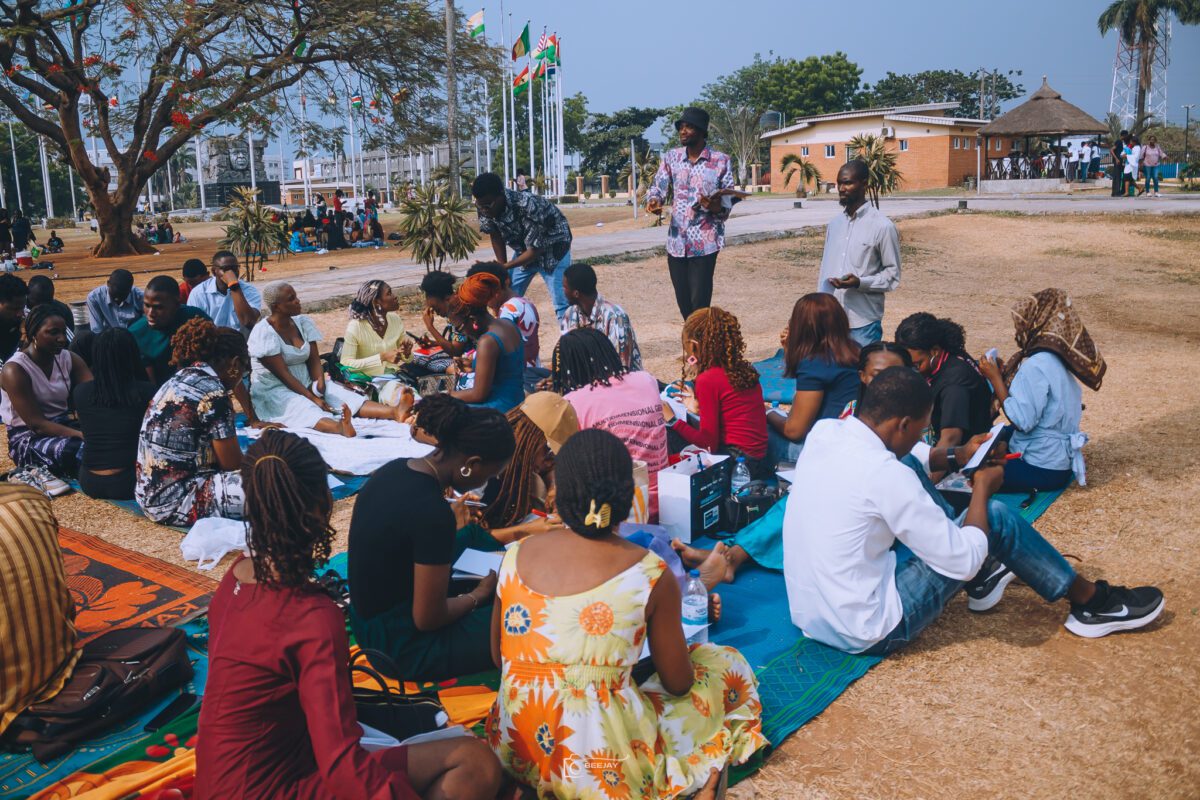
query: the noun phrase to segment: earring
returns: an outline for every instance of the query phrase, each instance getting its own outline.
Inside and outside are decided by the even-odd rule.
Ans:
[[[459,468],[460,475],[464,478],[470,477],[472,473],[471,469],[465,466]]]
[[[690,366],[694,366],[698,363],[698,359],[694,356],[689,356],[686,360],[686,364]]]

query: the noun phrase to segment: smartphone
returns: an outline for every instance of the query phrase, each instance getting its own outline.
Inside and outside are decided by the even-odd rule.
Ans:
[[[999,357],[999,353],[997,348],[991,347],[985,354],[986,358],[993,361],[997,361]]]
[[[999,448],[1001,444],[1007,445],[1013,435],[1015,428],[1011,425],[1005,425],[1001,430],[992,440],[982,458],[979,458],[978,451],[972,461],[978,465],[974,467],[967,467],[962,470],[964,476],[969,477],[979,468],[988,463],[991,458],[993,453]]]
[[[144,732],[149,733],[155,732],[179,717],[192,710],[199,702],[199,698],[195,694],[184,692],[148,722],[144,728]]]

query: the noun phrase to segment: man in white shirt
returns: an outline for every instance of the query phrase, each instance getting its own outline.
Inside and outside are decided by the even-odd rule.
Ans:
[[[1003,466],[994,463],[973,473],[974,492],[968,509],[956,522],[949,509],[932,498],[932,483],[899,460],[913,451],[929,422],[933,395],[923,378],[911,369],[895,366],[878,374],[866,388],[853,418],[819,421],[809,434],[797,465],[783,524],[784,569],[792,620],[807,636],[846,652],[885,655],[907,644],[936,619],[950,599],[973,578],[987,590],[980,595],[986,602],[968,604],[979,609],[993,607],[1013,573],[1050,603],[1067,596],[1071,603],[1067,629],[1090,639],[1147,625],[1163,608],[1163,594],[1153,586],[1131,589],[1083,579],[1029,523],[1001,503],[989,501],[1003,482]],[[956,468],[955,450],[923,450],[915,455],[926,460],[920,470]],[[980,572],[989,553],[1004,566]]]
[[[851,336],[862,346],[881,340],[885,293],[897,288],[900,281],[900,253],[898,233],[893,223],[866,200],[868,175],[866,163],[856,158],[842,166],[837,175],[839,202],[845,212],[835,216],[828,224],[817,291],[834,294],[847,312]]]
[[[1092,155],[1092,149],[1089,142],[1084,142],[1080,148],[1080,155],[1077,175],[1080,182],[1087,182]]]
[[[260,292],[252,285],[239,282],[239,267],[236,255],[229,251],[224,250],[214,253],[211,270],[213,276],[191,289],[186,303],[205,312],[217,327],[231,327],[247,336],[260,317],[262,301]]]

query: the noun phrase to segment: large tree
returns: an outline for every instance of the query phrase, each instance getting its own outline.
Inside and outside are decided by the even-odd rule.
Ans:
[[[780,58],[768,63],[761,77],[755,84],[752,100],[760,109],[780,111],[788,118],[835,112],[850,109],[859,87],[862,70],[841,51],[830,54],[808,57],[802,60]]]
[[[0,102],[31,130],[46,137],[62,160],[72,165],[86,188],[99,220],[101,239],[94,252],[100,257],[145,252],[150,248],[132,237],[131,224],[139,195],[152,175],[204,130],[223,123],[236,130],[268,132],[274,120],[290,117],[294,129],[301,124],[297,106],[281,92],[301,82],[301,92],[318,95],[326,113],[344,119],[346,98],[356,94],[375,110],[371,121],[396,140],[437,130],[446,99],[438,74],[444,70],[445,21],[426,4],[409,0],[383,0],[369,8],[353,0],[144,0],[69,0],[65,2],[0,1],[0,63],[8,82],[0,81]],[[495,55],[460,32],[458,67],[462,73],[487,71],[495,64]],[[93,135],[100,139],[117,173],[115,191],[109,192],[110,170],[93,162],[84,140]],[[311,138],[322,126],[311,108],[304,126]]]
[[[954,112],[954,116],[975,119],[980,117],[980,70],[968,74],[958,70],[927,70],[909,74],[897,74],[890,71],[874,85],[865,84],[855,99],[855,105],[861,108],[894,106],[941,102],[956,102],[960,104]],[[1012,81],[1013,76],[1020,76],[1020,71],[1010,70],[1006,73],[988,74],[982,77],[986,82],[984,94],[991,102],[993,90],[995,107],[984,110],[990,113],[1001,102],[1017,98],[1024,94],[1023,86]]]
[[[582,170],[615,176],[628,164],[630,141],[634,142],[635,152],[644,153],[648,146],[644,131],[663,114],[663,109],[629,107],[607,114],[596,114],[589,119],[584,130],[585,143],[583,148]]]
[[[1139,73],[1136,100],[1135,120],[1143,120],[1146,112],[1146,98],[1151,86],[1153,62],[1162,32],[1157,27],[1163,12],[1175,14],[1182,24],[1200,24],[1200,0],[1116,0],[1103,11],[1097,21],[1099,30],[1102,35],[1117,29],[1123,42],[1137,49]]]

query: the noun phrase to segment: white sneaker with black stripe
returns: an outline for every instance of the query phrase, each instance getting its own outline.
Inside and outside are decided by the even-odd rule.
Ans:
[[[1015,580],[1015,575],[1001,562],[989,555],[985,560],[976,577],[964,586],[964,590],[968,597],[968,609],[974,612],[988,611],[999,603],[1008,584]]]
[[[1163,610],[1165,601],[1162,591],[1150,586],[1131,588],[1120,586],[1110,586],[1104,581],[1096,581],[1096,594],[1092,601],[1082,605],[1073,603],[1065,627],[1074,634],[1088,638],[1099,638],[1115,632],[1137,629],[1153,622]]]

